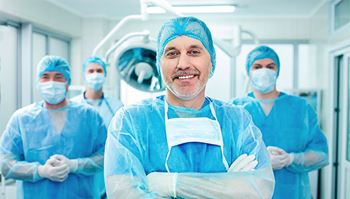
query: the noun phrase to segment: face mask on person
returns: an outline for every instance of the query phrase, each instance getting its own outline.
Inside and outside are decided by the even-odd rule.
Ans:
[[[86,82],[89,88],[90,88],[96,91],[102,88],[103,84],[105,80],[105,78],[104,74],[98,73],[94,73],[86,75]]]
[[[264,94],[271,92],[275,88],[277,76],[277,72],[273,70],[264,68],[256,70],[252,71],[251,72],[251,83],[253,88]]]
[[[39,87],[40,92],[41,96],[47,103],[55,105],[61,102],[65,99],[66,95],[66,82],[62,82],[50,81],[49,82],[39,83],[38,87]]]

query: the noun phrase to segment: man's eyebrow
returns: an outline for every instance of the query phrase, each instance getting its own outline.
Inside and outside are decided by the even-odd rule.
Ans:
[[[163,51],[166,52],[170,50],[177,49],[175,47],[169,46],[171,47],[168,47]]]
[[[191,45],[190,48],[196,48],[203,49],[203,47],[199,45]]]

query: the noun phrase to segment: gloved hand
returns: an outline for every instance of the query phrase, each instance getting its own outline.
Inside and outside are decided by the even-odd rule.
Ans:
[[[278,147],[272,146],[268,146],[267,149],[268,150],[272,166],[272,168],[276,170],[281,169],[288,166],[292,163],[294,159],[294,155],[286,152],[282,149]]]
[[[148,184],[148,188],[150,192],[153,192],[158,194],[162,197],[168,197],[166,198],[172,197],[176,198],[176,189],[177,173],[157,172],[152,172],[147,175]]]
[[[69,172],[69,168],[68,166],[64,164],[62,165],[58,165],[58,161],[54,159],[50,158],[51,159],[47,160],[45,164],[38,167],[38,173],[42,178],[46,178],[52,181],[61,182],[63,182],[68,176]]]
[[[69,172],[72,172],[73,173],[77,171],[78,167],[78,160],[76,159],[69,159],[66,157],[65,156],[56,154],[56,155],[51,156],[50,158],[54,159],[58,161],[58,165],[64,165],[64,164],[68,166],[69,168]]]
[[[251,155],[247,156],[247,154],[242,154],[244,155],[239,156],[231,165],[228,171],[229,172],[237,172],[246,171],[250,171],[254,170],[258,163],[257,159],[256,161],[255,159],[255,155]]]

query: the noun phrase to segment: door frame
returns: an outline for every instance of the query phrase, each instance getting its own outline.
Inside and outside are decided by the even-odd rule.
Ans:
[[[330,98],[329,96],[330,104],[329,112],[330,118],[330,128],[331,132],[329,135],[329,144],[330,168],[324,172],[329,172],[329,178],[325,179],[324,183],[327,188],[328,198],[327,194],[322,198],[327,198],[345,199],[344,191],[345,178],[340,178],[344,173],[344,161],[346,157],[346,140],[344,137],[344,135],[346,139],[347,122],[348,121],[342,122],[343,119],[349,117],[347,109],[349,105],[343,106],[342,107],[342,103],[347,102],[348,93],[347,88],[349,85],[349,67],[344,67],[338,69],[337,62],[337,57],[342,56],[343,67],[345,62],[344,60],[347,55],[350,59],[350,41],[345,45],[340,46],[329,51],[330,65],[329,63],[330,69],[330,86],[329,84]],[[345,81],[342,88],[341,83]]]

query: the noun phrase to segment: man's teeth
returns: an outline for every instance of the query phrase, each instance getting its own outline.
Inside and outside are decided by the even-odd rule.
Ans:
[[[186,79],[193,78],[195,76],[193,75],[189,75],[185,76],[180,76],[177,78],[182,79]]]

